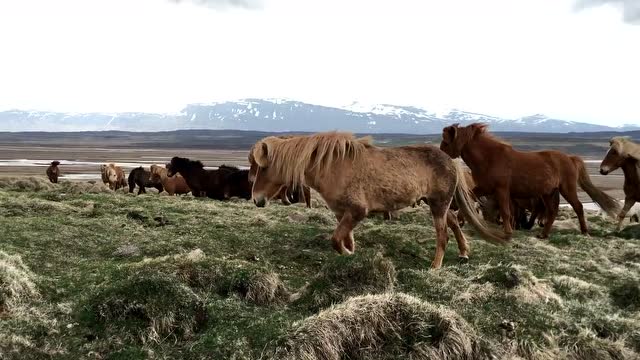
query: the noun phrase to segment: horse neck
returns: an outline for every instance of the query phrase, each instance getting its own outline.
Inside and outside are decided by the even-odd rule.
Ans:
[[[480,136],[468,142],[463,148],[461,152],[461,156],[465,163],[474,173],[486,169],[487,165],[490,161],[490,155],[492,151],[499,143],[485,137]]]
[[[625,178],[625,182],[629,182],[633,184],[640,184],[640,174],[639,161],[634,159],[626,159],[621,167],[623,171]]]

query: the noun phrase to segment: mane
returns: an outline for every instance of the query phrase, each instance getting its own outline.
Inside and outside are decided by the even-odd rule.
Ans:
[[[175,157],[171,159],[171,164],[174,165],[182,166],[192,168],[204,168],[204,165],[201,161],[197,160],[191,160],[187,158],[179,157]]]
[[[512,147],[512,145],[504,140],[487,131],[489,125],[485,123],[473,123],[465,127],[467,131],[459,132],[459,136],[468,138],[463,140],[470,140],[476,137],[483,137],[490,140],[507,146]]]
[[[618,152],[621,156],[626,157],[630,157],[640,161],[640,145],[633,142],[629,137],[624,137],[620,136],[618,137],[614,137],[610,139],[610,147]]]
[[[218,169],[225,169],[230,170],[237,171],[240,169],[236,166],[223,164],[219,166]]]
[[[268,167],[278,173],[287,184],[295,186],[303,183],[305,172],[310,170],[316,176],[322,176],[339,163],[346,160],[356,160],[361,157],[366,148],[371,147],[371,137],[357,139],[352,133],[332,131],[303,136],[295,136],[286,138],[270,136],[261,140],[252,147],[250,157],[260,166],[268,164]],[[266,148],[267,155],[265,160],[264,152]]]

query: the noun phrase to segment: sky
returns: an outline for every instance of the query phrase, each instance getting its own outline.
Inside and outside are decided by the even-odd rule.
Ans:
[[[0,0],[0,110],[15,109],[75,112],[179,112],[185,105],[248,98],[283,98],[340,107],[352,103],[410,105],[437,112],[452,108],[508,118],[515,118],[540,113],[554,118],[610,125],[640,124],[640,0],[217,0]]]

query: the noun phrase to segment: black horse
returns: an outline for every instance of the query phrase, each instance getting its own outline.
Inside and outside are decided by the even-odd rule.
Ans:
[[[183,176],[192,193],[196,197],[207,197],[218,200],[225,200],[224,190],[225,178],[228,175],[238,170],[235,167],[223,166],[216,170],[208,170],[204,169],[204,165],[201,161],[196,161],[181,157],[173,157],[166,167],[168,171],[168,176],[173,176],[177,173]]]
[[[248,181],[249,170],[241,170],[237,168],[230,166],[222,165],[221,168],[224,167],[232,171],[226,175],[224,181],[224,194],[225,198],[235,197],[242,198],[247,200],[251,199],[252,195],[252,183]]]
[[[129,193],[133,193],[136,185],[139,187],[138,194],[146,193],[145,187],[151,187],[156,188],[159,192],[163,192],[163,186],[159,183],[155,183],[151,181],[151,176],[150,171],[145,170],[141,166],[132,170],[129,175],[128,179],[129,189]]]

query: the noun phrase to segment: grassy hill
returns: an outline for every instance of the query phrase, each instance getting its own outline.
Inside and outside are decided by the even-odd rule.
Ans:
[[[640,352],[640,232],[637,225],[612,234],[613,226],[596,216],[588,217],[592,237],[580,236],[572,211],[562,211],[549,240],[538,240],[529,232],[518,232],[510,247],[497,247],[484,242],[466,228],[472,250],[469,264],[458,264],[455,242],[449,245],[442,270],[429,270],[434,250],[434,234],[427,208],[405,209],[397,220],[368,219],[356,229],[356,253],[352,256],[338,256],[327,241],[336,220],[317,198],[312,209],[272,204],[262,210],[245,201],[219,202],[194,198],[114,193],[100,185],[81,183],[50,184],[41,178],[0,179],[0,358],[7,359],[371,359],[637,359]]]

